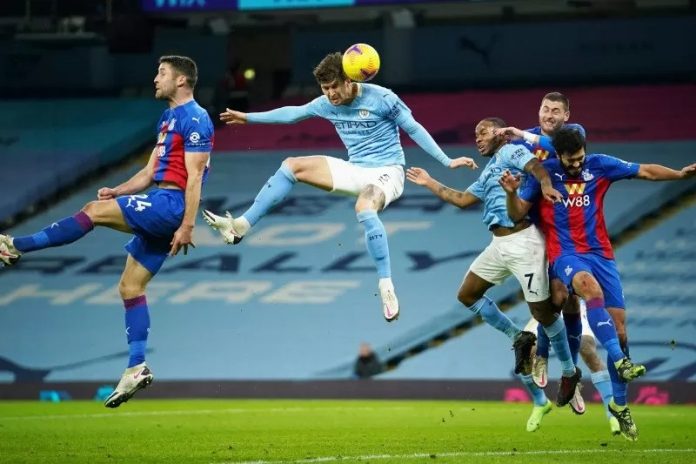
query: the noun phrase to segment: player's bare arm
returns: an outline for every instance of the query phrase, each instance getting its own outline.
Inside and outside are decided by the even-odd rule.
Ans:
[[[696,162],[679,170],[672,169],[658,164],[641,164],[638,171],[637,178],[645,180],[655,181],[678,180],[688,179],[696,176]]]
[[[494,134],[497,136],[505,136],[509,141],[518,140],[524,138],[525,131],[522,130],[515,127],[505,127],[499,128],[494,129]]]
[[[406,175],[407,179],[415,184],[423,186],[427,188],[442,200],[463,209],[478,203],[480,199],[469,192],[464,192],[452,189],[441,184],[431,177],[426,170],[418,167],[412,167],[407,170]]]
[[[135,174],[127,181],[113,188],[105,187],[100,188],[97,193],[98,200],[108,200],[113,199],[119,196],[138,193],[150,187],[153,183],[154,164],[155,164],[157,148],[154,148],[146,166]]]
[[[245,113],[227,108],[225,109],[227,110],[219,115],[221,121],[228,125],[237,124],[246,124],[247,120],[246,112]]]
[[[189,244],[190,246],[195,247],[192,236],[196,217],[200,201],[203,176],[204,172],[209,160],[210,153],[185,152],[185,160],[187,172],[187,183],[185,193],[185,208],[183,220],[179,228],[175,233],[172,240],[171,245],[170,255],[174,257],[183,246],[184,254],[187,254]]]
[[[547,171],[537,159],[531,159],[525,166],[525,171],[532,174],[539,182],[541,186],[542,193],[545,199],[553,203],[560,202],[563,200],[563,195],[554,188],[549,175]]]
[[[475,162],[472,158],[466,157],[458,157],[460,158],[453,159],[449,166],[449,167],[453,169],[461,167],[467,167],[473,170],[479,168]]]
[[[521,199],[516,193],[521,181],[520,175],[514,175],[508,170],[506,170],[498,181],[506,193],[506,205],[509,217],[516,223],[526,217],[533,204]]]

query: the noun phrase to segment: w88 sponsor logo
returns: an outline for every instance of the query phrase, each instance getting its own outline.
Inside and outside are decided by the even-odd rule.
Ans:
[[[591,204],[591,200],[589,195],[577,195],[563,199],[563,204],[566,208],[573,207],[586,207]]]

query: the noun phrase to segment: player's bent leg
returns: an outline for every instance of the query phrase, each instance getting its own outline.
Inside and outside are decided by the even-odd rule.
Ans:
[[[138,391],[150,385],[154,376],[145,362],[145,355],[150,326],[150,320],[145,291],[146,286],[153,274],[130,255],[129,256],[119,284],[119,292],[124,302],[126,332],[129,349],[129,359],[127,367],[114,391],[105,401],[105,407],[114,408],[127,401]]]
[[[82,210],[90,219],[95,226],[101,226],[110,228],[119,231],[127,233],[133,233],[133,231],[126,221],[122,208],[116,199],[107,200],[93,201],[86,204]],[[136,202],[132,207],[137,208],[137,196],[124,196],[132,202]]]

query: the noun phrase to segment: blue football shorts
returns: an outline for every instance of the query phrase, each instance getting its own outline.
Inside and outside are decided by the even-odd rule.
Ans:
[[[134,232],[133,238],[126,244],[125,248],[131,256],[153,274],[157,273],[163,264],[171,248],[171,243],[174,234],[182,222],[185,208],[185,197],[183,191],[174,189],[155,189],[144,194],[128,195],[116,198],[126,222]]]
[[[598,282],[603,292],[606,307],[622,308],[625,309],[625,304],[624,295],[619,274],[616,263],[613,259],[608,259],[595,254],[578,254],[574,255],[564,255],[555,260],[552,266],[552,274],[556,277],[560,278],[568,288],[573,293],[572,282],[573,277],[579,272],[584,271],[593,275]]]

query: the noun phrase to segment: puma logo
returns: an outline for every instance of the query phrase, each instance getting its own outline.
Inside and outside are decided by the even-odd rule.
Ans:
[[[597,323],[597,327],[600,327],[604,325],[611,326],[613,325],[611,319],[606,320],[608,321],[601,321]]]

